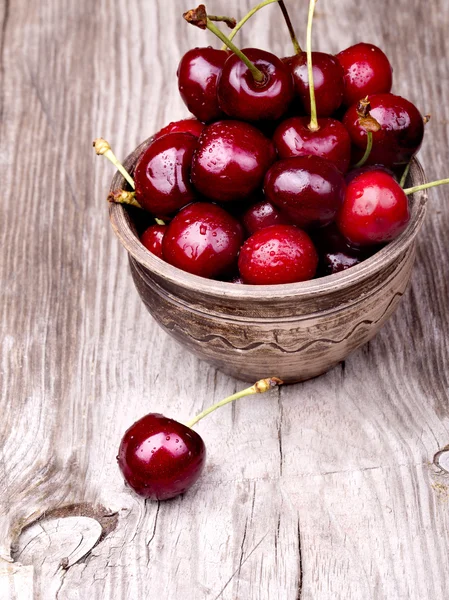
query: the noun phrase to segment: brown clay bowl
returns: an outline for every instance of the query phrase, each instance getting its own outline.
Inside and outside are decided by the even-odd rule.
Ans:
[[[129,254],[131,272],[138,292],[148,310],[162,328],[186,348],[222,371],[237,378],[252,382],[267,376],[278,376],[286,382],[296,382],[320,375],[345,359],[351,352],[371,339],[394,312],[409,283],[415,256],[415,239],[426,214],[427,193],[419,192],[410,197],[411,219],[407,229],[396,239],[364,262],[346,271],[307,282],[268,286],[239,285],[206,279],[190,274],[170,265],[153,255],[140,243],[131,210],[118,204],[110,204],[110,219],[114,231]],[[413,160],[408,183],[413,187],[426,181],[419,161]],[[132,172],[140,154],[151,143],[151,138],[136,149],[123,163]],[[111,192],[120,189],[126,184],[118,172],[112,181]]]

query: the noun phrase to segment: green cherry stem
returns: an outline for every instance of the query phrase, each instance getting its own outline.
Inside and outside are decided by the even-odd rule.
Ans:
[[[400,182],[400,187],[404,188],[411,166],[411,162],[409,162],[406,166],[402,175]]]
[[[306,44],[309,87],[311,111],[311,118],[309,126],[309,130],[313,132],[318,131],[320,127],[318,123],[316,105],[315,93],[313,75],[312,52],[312,26],[314,11],[317,0],[310,0],[309,7],[307,29],[307,39]]]
[[[275,387],[283,384],[283,381],[275,377],[260,380],[252,386],[234,394],[215,404],[201,412],[188,422],[186,424],[187,427],[191,428],[202,419],[217,409],[227,404],[244,397],[255,394],[267,392]]]
[[[200,28],[201,29],[207,29],[213,33],[247,66],[255,81],[261,83],[265,81],[265,76],[233,43],[210,19],[207,14],[206,9],[204,5],[199,5],[196,9],[192,9],[184,13],[183,17],[187,22]]]
[[[218,22],[224,22],[230,29],[234,29],[235,28],[237,24],[236,19],[225,16],[208,15],[208,17],[211,21]]]
[[[449,184],[449,177],[448,179],[444,179],[424,184],[410,188],[404,189],[404,194],[409,195],[419,191],[423,190],[442,185]]]
[[[97,155],[105,156],[118,170],[133,189],[135,190],[135,184],[133,179],[123,165],[122,165],[113,152],[109,143],[104,138],[97,138],[93,143]],[[116,192],[109,194],[108,199],[111,202],[122,204],[126,204],[137,207],[142,209],[142,207],[136,199],[135,196],[135,191],[131,192],[124,190],[120,190]],[[165,225],[164,221],[154,217],[156,223],[159,225]]]
[[[301,54],[302,50],[299,44],[288,12],[284,2],[284,0],[278,0],[279,6],[280,7],[289,31],[292,43],[296,54]]]
[[[280,1],[278,0],[265,0],[256,6],[247,13],[237,24],[229,35],[228,38],[229,41],[232,41],[235,36],[238,32],[249,19],[257,12],[261,9],[268,5]],[[226,50],[228,46],[225,44],[223,44],[222,50]]]
[[[367,131],[367,144],[365,152],[363,156],[354,166],[354,168],[359,168],[363,166],[366,162],[370,156],[373,144],[373,136],[371,131]]]

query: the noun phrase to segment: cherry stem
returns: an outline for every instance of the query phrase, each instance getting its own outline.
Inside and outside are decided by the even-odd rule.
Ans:
[[[218,22],[224,22],[230,29],[234,29],[236,27],[237,23],[235,18],[231,18],[226,16],[222,16],[208,15],[208,17],[211,21]]]
[[[407,195],[410,195],[416,192],[434,187],[442,185],[449,184],[449,177],[448,179],[444,179],[424,184],[410,188],[404,189],[404,193]]]
[[[310,0],[309,7],[307,29],[307,39],[306,44],[309,87],[311,111],[311,119],[308,127],[310,131],[314,132],[319,130],[319,126],[317,116],[315,93],[313,77],[312,50],[312,26],[314,11],[317,0]]]
[[[265,0],[249,11],[237,24],[230,33],[227,40],[231,41],[247,21],[257,12],[264,7],[268,5],[280,1],[278,0]],[[224,44],[221,50],[225,50],[228,46]]]
[[[109,143],[104,138],[97,138],[93,143],[97,155],[105,156],[118,170],[133,189],[135,190],[135,184],[133,179],[123,165],[122,165],[113,152]],[[127,204],[142,209],[142,207],[136,199],[135,196],[135,191],[131,192],[124,190],[120,190],[117,192],[109,194],[108,199],[111,202],[122,204]],[[165,225],[164,221],[155,217],[155,222],[159,225]]]
[[[406,182],[411,166],[411,162],[409,162],[406,166],[403,173],[399,184],[401,188],[404,188]]]
[[[252,386],[234,394],[215,404],[201,412],[188,422],[186,424],[187,427],[191,428],[202,419],[217,409],[227,404],[244,397],[247,396],[259,393],[264,393],[283,383],[281,379],[274,377],[263,379],[257,382]]]
[[[238,56],[243,63],[247,66],[251,73],[255,81],[261,83],[265,80],[265,75],[243,54],[215,24],[207,18],[207,29],[213,33],[232,51]]]
[[[285,5],[284,0],[278,0],[279,6],[280,7],[286,23],[290,34],[291,40],[295,50],[295,54],[301,54],[302,50],[298,42],[291,20],[289,14]]]
[[[365,164],[369,157],[371,153],[373,144],[373,136],[371,131],[367,131],[367,144],[365,152],[363,156],[354,166],[354,168],[359,168],[363,166]]]

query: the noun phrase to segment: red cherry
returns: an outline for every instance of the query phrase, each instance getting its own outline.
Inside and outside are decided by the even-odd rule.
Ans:
[[[205,126],[205,125],[193,117],[173,122],[163,128],[157,133],[154,135],[154,139],[161,137],[169,133],[188,133],[198,138],[201,134]]]
[[[195,199],[195,192],[190,183],[190,170],[193,154],[198,142],[197,138],[187,133],[170,133],[152,142],[148,148],[139,159],[134,174],[136,197],[143,208],[156,215],[166,215],[172,213],[181,208]]]
[[[331,115],[339,108],[342,103],[344,90],[343,71],[339,63],[335,57],[329,54],[318,52],[312,52],[313,77],[317,110],[318,117],[327,117]],[[284,62],[290,67],[296,91],[301,100],[307,114],[311,114],[310,94],[306,51],[295,56],[287,58]]]
[[[228,55],[226,51],[215,49],[211,47],[190,49],[182,58],[178,67],[178,87],[182,98],[190,112],[201,121],[208,122],[221,118],[223,114],[218,105],[217,92],[217,81]]]
[[[334,164],[324,159],[314,156],[283,159],[275,163],[266,174],[264,188],[267,199],[282,210],[291,220],[295,224],[301,227],[322,227],[332,222],[341,206],[344,196],[345,184],[343,176]]]
[[[274,133],[273,140],[280,158],[288,158],[296,156],[307,156],[312,155],[324,158],[335,164],[341,172],[345,172],[349,168],[351,156],[351,140],[345,127],[337,119],[319,118],[319,129],[313,132],[309,127],[310,121],[309,117],[292,117],[282,122]]]
[[[288,220],[281,212],[278,208],[266,200],[263,200],[253,205],[246,210],[241,219],[248,234],[253,235],[256,231],[274,225],[289,224]]]
[[[336,57],[342,67],[344,75],[344,93],[343,104],[349,106],[359,101],[368,95],[390,92],[392,85],[392,67],[387,57],[382,50],[373,44],[363,43],[358,43],[337,54]]]
[[[183,270],[203,277],[216,278],[231,271],[235,266],[239,250],[244,238],[242,225],[225,210],[214,204],[197,202],[186,207],[175,216],[168,227],[163,240],[163,254],[165,261]]]
[[[192,182],[197,190],[206,197],[219,201],[230,201],[246,198],[261,187],[265,173],[277,156],[272,142],[267,138],[256,128],[246,123],[231,120],[218,122],[208,126],[200,137],[198,147],[194,155],[192,165]]]
[[[372,171],[361,174],[348,184],[343,205],[337,218],[337,225],[340,231],[351,244],[358,246],[364,246],[388,242],[396,238],[406,227],[410,218],[409,207],[407,197],[404,191],[394,179],[386,173],[381,171]]]
[[[382,165],[366,165],[361,167],[350,170],[345,176],[345,181],[347,185],[353,180],[360,175],[367,172],[376,171],[382,171],[386,173],[392,177],[395,178],[394,172],[387,168]]]
[[[163,238],[167,229],[167,225],[152,225],[143,232],[140,238],[141,243],[152,253],[162,259],[163,258],[162,249],[162,244]]]
[[[119,467],[126,481],[135,492],[146,499],[159,500],[165,500],[181,494],[191,487],[198,479],[204,467],[206,456],[206,450],[203,440],[195,431],[176,421],[165,417],[160,414],[150,413],[133,424],[125,433],[121,442],[117,459]]]
[[[257,83],[248,67],[234,53],[228,57],[221,73],[218,84],[218,96],[220,108],[229,116],[247,121],[254,121],[279,118],[286,112],[293,97],[293,85],[291,75],[287,67],[281,60],[271,53],[258,49],[251,48],[242,50],[245,56],[264,74],[265,80]]]
[[[359,248],[351,247],[346,240],[337,227],[334,222],[328,226],[316,231],[312,238],[319,255],[319,265],[318,270],[320,275],[323,276],[343,271],[363,261],[371,254],[366,251],[363,251]]]
[[[249,284],[266,285],[291,283],[308,280],[314,277],[318,262],[318,256],[310,237],[303,231],[291,225],[274,225],[258,231],[245,242],[241,250],[238,263],[240,273],[245,283]]]
[[[366,164],[381,164],[388,167],[408,163],[413,156],[419,151],[424,135],[424,125],[422,116],[416,107],[406,99],[389,93],[377,94],[369,97],[371,107],[370,114],[381,125],[381,129],[373,134],[373,146]],[[353,159],[355,163],[363,156],[367,145],[367,134],[364,128],[360,125],[356,104],[349,108],[344,117],[343,122],[348,131],[355,149]]]

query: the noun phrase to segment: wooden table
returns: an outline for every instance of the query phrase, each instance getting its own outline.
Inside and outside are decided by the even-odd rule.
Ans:
[[[104,197],[113,171],[108,163],[95,157],[90,142],[102,134],[122,157],[163,124],[187,114],[176,89],[176,66],[182,54],[190,47],[215,43],[209,35],[186,25],[180,14],[190,7],[185,0],[3,1],[0,5],[2,66],[1,111],[2,200],[1,205],[1,433],[0,598],[57,600],[113,599],[206,600],[435,600],[449,597],[449,450],[448,364],[449,324],[449,219],[447,187],[431,191],[429,216],[420,237],[413,281],[397,312],[376,338],[322,378],[228,406],[197,426],[208,446],[208,467],[200,482],[183,497],[164,503],[144,502],[125,488],[114,459],[125,428],[148,411],[159,411],[182,420],[243,386],[193,357],[165,335],[147,314],[132,285],[125,254],[109,227]],[[430,180],[449,175],[449,75],[449,2],[409,0],[367,2],[319,0],[314,31],[316,49],[334,52],[362,39],[383,46],[395,68],[395,90],[432,115],[421,156]],[[260,46],[283,56],[292,50],[279,10],[272,5],[259,13],[236,38],[242,46]],[[215,0],[208,5],[215,12],[243,16],[254,2]],[[289,1],[301,41],[305,36],[307,1]]]

